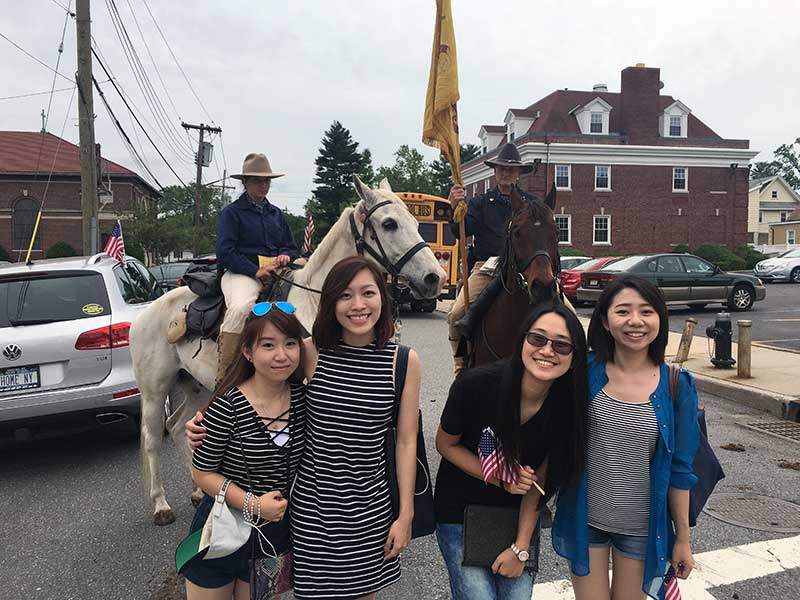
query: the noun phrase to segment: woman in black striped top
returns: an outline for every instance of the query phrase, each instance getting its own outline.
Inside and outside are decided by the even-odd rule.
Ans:
[[[287,515],[288,489],[304,449],[306,413],[304,385],[289,383],[289,377],[300,367],[302,355],[302,328],[289,303],[260,303],[255,306],[244,328],[241,339],[241,351],[219,385],[204,415],[205,440],[194,450],[192,476],[207,495],[198,508],[192,529],[202,527],[213,504],[212,497],[218,494],[229,479],[224,501],[232,511],[245,511],[254,516],[269,552],[284,553],[291,548]],[[204,550],[188,562],[181,572],[187,577],[187,600],[215,600],[246,599],[250,597],[248,560],[251,556],[251,544],[247,541],[240,549],[227,556],[204,560]]]

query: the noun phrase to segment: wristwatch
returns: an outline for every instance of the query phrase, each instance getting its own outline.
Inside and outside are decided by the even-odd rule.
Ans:
[[[512,551],[517,557],[521,562],[526,562],[530,557],[529,552],[520,548],[514,543],[512,543],[511,546]]]

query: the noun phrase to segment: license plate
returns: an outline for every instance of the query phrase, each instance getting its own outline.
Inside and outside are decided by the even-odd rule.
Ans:
[[[34,366],[25,366],[0,369],[0,392],[6,392],[41,387],[39,365]]]
[[[593,280],[589,280],[589,286],[593,287],[597,287],[599,282],[595,279],[591,279]]]

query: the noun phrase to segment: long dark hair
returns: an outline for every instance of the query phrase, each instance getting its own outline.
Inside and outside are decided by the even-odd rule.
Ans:
[[[564,318],[574,348],[570,370],[553,382],[541,410],[546,411],[547,424],[553,443],[548,454],[548,463],[546,487],[548,495],[565,485],[578,483],[584,469],[587,442],[588,414],[588,390],[587,347],[583,327],[575,314],[559,300],[535,305],[525,320],[513,354],[503,362],[496,427],[496,433],[507,461],[518,461],[522,444],[520,414],[521,385],[525,368],[522,357],[525,334],[542,315],[554,313]]]
[[[591,348],[595,351],[597,358],[600,362],[614,362],[615,340],[607,329],[605,323],[609,310],[614,299],[620,292],[627,288],[637,291],[647,303],[651,305],[659,317],[659,330],[658,334],[648,347],[648,356],[654,365],[660,365],[664,362],[669,330],[669,320],[667,306],[661,291],[652,283],[640,277],[634,276],[626,276],[617,279],[605,288],[599,297],[593,312],[588,330],[588,341]]]
[[[267,322],[271,323],[286,336],[298,340],[300,351],[300,360],[298,368],[302,373],[303,357],[303,328],[300,322],[294,314],[287,314],[274,306],[268,313],[262,316],[257,316],[251,312],[247,318],[240,339],[240,347],[238,353],[215,390],[211,401],[239,385],[254,375],[255,369],[252,363],[243,355],[242,350],[251,349],[256,345]],[[289,379],[295,379],[293,374]]]
[[[316,348],[332,350],[337,347],[342,335],[342,328],[336,317],[336,304],[355,276],[363,270],[368,270],[372,274],[374,281],[380,292],[382,309],[381,314],[374,328],[376,336],[376,346],[382,349],[394,334],[394,326],[391,302],[387,293],[384,274],[370,261],[360,256],[351,256],[338,262],[332,267],[323,284],[317,316],[312,328],[312,338]]]

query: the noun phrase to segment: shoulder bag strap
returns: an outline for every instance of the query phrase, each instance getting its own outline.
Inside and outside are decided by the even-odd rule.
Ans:
[[[404,388],[407,371],[410,348],[404,345],[398,345],[398,349],[397,354],[394,377],[395,395],[393,417],[393,427],[397,426],[402,395]]]
[[[671,363],[669,366],[669,388],[670,396],[674,404],[677,398],[678,381],[680,373],[681,367],[675,363]]]

